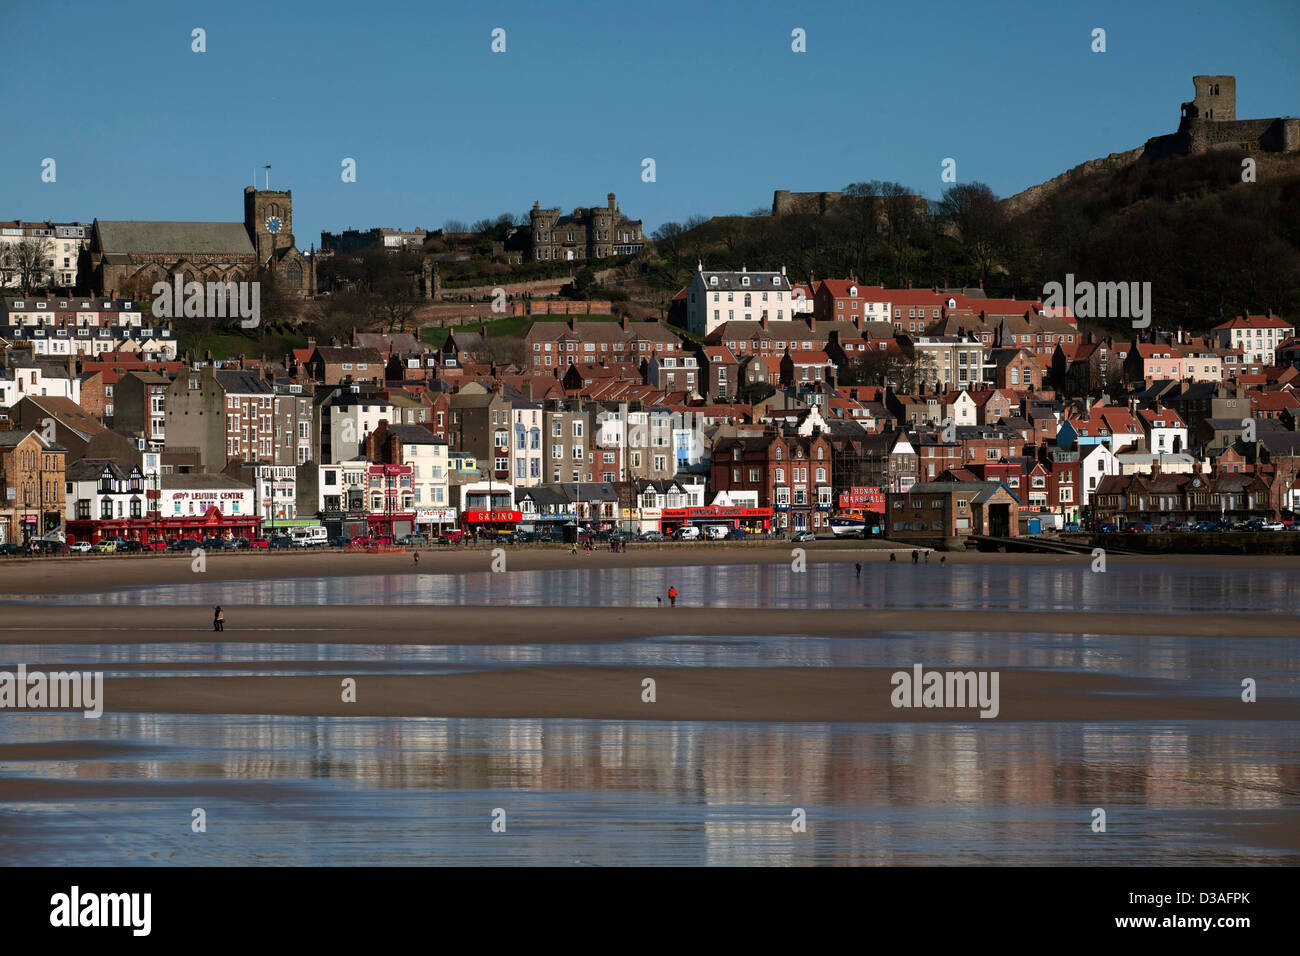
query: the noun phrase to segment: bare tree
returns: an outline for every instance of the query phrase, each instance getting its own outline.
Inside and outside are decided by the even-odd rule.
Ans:
[[[943,215],[955,228],[967,253],[975,264],[986,283],[990,272],[1001,250],[1005,236],[1004,218],[996,196],[988,186],[979,182],[952,186],[945,190],[939,204]]]
[[[882,200],[890,246],[894,252],[898,282],[903,286],[908,277],[910,243],[923,224],[924,202],[897,182],[882,183]]]
[[[470,231],[466,224],[462,221],[458,220],[448,220],[443,225],[443,230],[444,234],[459,233],[464,233]]]
[[[17,273],[16,260],[10,244],[2,244],[0,248],[0,286],[8,286]]]
[[[15,267],[20,277],[20,281],[25,294],[30,293],[33,286],[40,284],[51,264],[53,245],[48,239],[33,236],[24,238],[14,247]]]

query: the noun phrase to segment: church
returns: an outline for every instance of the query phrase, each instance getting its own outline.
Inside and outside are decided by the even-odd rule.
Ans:
[[[261,269],[271,268],[283,293],[309,298],[316,290],[315,258],[300,252],[294,242],[291,191],[260,190],[251,185],[244,190],[244,222],[121,221],[95,220],[89,245],[82,252],[78,274],[78,289],[109,298],[147,299],[155,282],[172,282],[176,273],[183,274],[185,282],[235,282],[256,280]]]

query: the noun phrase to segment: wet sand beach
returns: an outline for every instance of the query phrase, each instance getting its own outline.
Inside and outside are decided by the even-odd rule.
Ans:
[[[428,862],[403,835],[430,827],[425,799],[446,802],[451,819],[478,820],[479,804],[525,806],[535,819],[554,820],[530,838],[529,861],[572,862],[593,826],[611,862],[780,862],[798,858],[760,821],[806,803],[811,779],[831,821],[814,840],[816,860],[835,862],[1111,862],[1075,832],[1074,815],[1109,800],[1131,828],[1120,844],[1128,861],[1298,862],[1300,795],[1293,731],[1300,719],[1293,599],[1300,558],[1110,558],[1107,575],[1087,575],[1088,557],[949,553],[945,569],[846,541],[806,547],[809,573],[790,575],[791,546],[645,548],[619,554],[507,548],[509,572],[491,575],[488,548],[388,555],[326,553],[210,554],[200,575],[187,555],[112,556],[0,562],[0,669],[104,670],[104,717],[88,720],[73,712],[0,711],[0,862],[57,862],[106,830],[134,835],[96,845],[102,863],[197,862],[355,862],[355,846],[383,847],[385,861]],[[996,718],[980,718],[979,707],[894,707],[892,675],[920,663],[933,670],[994,670],[1000,676]],[[199,797],[260,836],[174,844],[166,828]],[[494,859],[476,824],[439,829],[424,836],[444,863]],[[652,604],[669,579],[683,586],[680,607]],[[1188,826],[1218,842],[1212,851],[1184,850]],[[1258,701],[1241,701],[1242,677],[1259,679]],[[212,633],[213,594],[223,603],[225,632]],[[312,833],[313,856],[301,858],[302,833]],[[345,677],[355,679],[355,701],[342,699]],[[444,762],[461,768],[454,782],[439,775]]]

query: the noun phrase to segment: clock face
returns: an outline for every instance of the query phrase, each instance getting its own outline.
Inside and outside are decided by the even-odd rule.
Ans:
[[[278,216],[272,216],[265,221],[266,227],[271,234],[276,234],[281,230],[282,222]]]

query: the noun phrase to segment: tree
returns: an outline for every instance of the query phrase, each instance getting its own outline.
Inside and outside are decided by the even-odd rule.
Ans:
[[[977,182],[968,184],[956,184],[945,190],[939,204],[942,215],[954,228],[965,250],[986,284],[1005,239],[1005,223],[1003,213],[996,196],[987,185]]]
[[[52,263],[53,245],[48,239],[32,236],[23,238],[14,248],[15,267],[25,294],[30,293],[34,285],[41,285]]]
[[[15,276],[17,272],[15,255],[9,244],[0,244],[0,286],[8,286]]]
[[[923,224],[924,216],[924,204],[898,182],[882,183],[881,193],[883,209],[890,246],[895,256],[896,281],[902,288],[909,277],[909,250],[913,237]]]
[[[443,225],[443,230],[444,234],[459,233],[464,233],[470,231],[466,224],[462,221],[453,219],[446,221]]]

